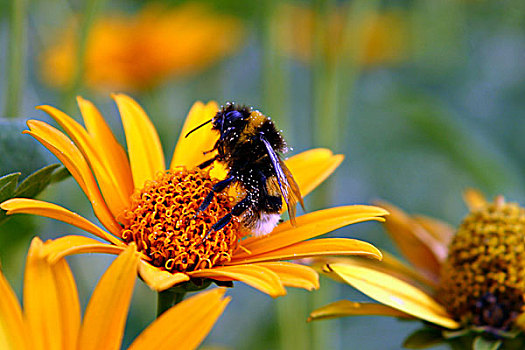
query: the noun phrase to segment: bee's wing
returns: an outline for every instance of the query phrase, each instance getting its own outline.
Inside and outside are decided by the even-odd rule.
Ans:
[[[305,210],[304,205],[303,199],[298,186],[290,171],[287,167],[282,159],[279,159],[281,168],[285,175],[285,179],[284,181],[288,187],[287,192],[288,197],[285,197],[286,202],[290,219],[293,225],[295,226],[295,220],[296,204],[299,202],[304,211]]]
[[[261,135],[261,139],[265,146],[275,171],[277,180],[281,194],[286,202],[290,220],[295,227],[295,215],[297,202],[298,203],[299,201],[304,210],[304,205],[299,188],[290,171],[268,141]]]
[[[295,199],[295,203],[299,202],[300,203],[303,210],[305,210],[304,205],[303,199],[298,185],[297,184],[291,172],[283,160],[279,158],[279,161],[282,169],[284,173],[289,187],[290,187],[291,191],[289,195]]]

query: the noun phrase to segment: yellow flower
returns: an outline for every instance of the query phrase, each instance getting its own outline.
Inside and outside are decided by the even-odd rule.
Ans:
[[[395,63],[403,59],[407,53],[407,24],[403,19],[402,14],[397,12],[387,12],[369,13],[354,23],[348,24],[347,14],[349,10],[342,6],[338,6],[327,14],[318,14],[310,8],[296,5],[284,4],[278,11],[279,20],[277,22],[281,24],[279,45],[282,51],[306,63],[310,62],[315,58],[314,42],[316,27],[322,28],[320,39],[322,54],[328,61],[333,62],[340,57],[344,60],[354,57],[360,66],[372,66]]]
[[[131,245],[121,253],[102,276],[91,297],[82,320],[78,293],[72,273],[64,258],[51,265],[46,258],[46,245],[38,238],[34,238],[30,247],[26,261],[22,309],[13,290],[1,272],[0,277],[0,348],[17,350],[32,349],[120,349],[125,325],[136,276],[139,258],[135,246]],[[133,350],[162,348],[192,349],[197,347],[208,333],[229,302],[229,298],[222,298],[225,289],[216,289],[200,293],[180,303],[163,314],[143,331],[128,348]]]
[[[357,258],[342,258],[329,261],[324,267],[325,272],[330,276],[352,286],[381,303],[359,303],[342,300],[313,311],[310,320],[355,315],[379,315],[422,320],[442,329],[435,332],[433,341],[459,338],[473,331],[482,337],[496,342],[505,337],[514,338],[523,326],[525,306],[525,209],[513,203],[506,203],[502,197],[497,197],[493,203],[488,203],[478,191],[470,190],[465,193],[465,199],[471,211],[458,228],[456,232],[448,225],[438,220],[422,216],[409,216],[399,209],[386,203],[381,203],[391,214],[385,225],[388,232],[404,256],[413,266],[407,265],[386,252],[383,261],[379,263]],[[413,342],[422,341],[418,334],[413,334]]]
[[[119,89],[136,90],[151,88],[171,77],[188,75],[204,69],[224,57],[236,51],[241,40],[242,33],[240,20],[228,14],[219,15],[203,4],[189,3],[174,7],[168,7],[155,3],[145,5],[139,13],[133,16],[118,14],[109,15],[96,20],[89,34],[84,61],[84,82],[91,88],[111,90]],[[72,25],[62,30],[57,42],[44,52],[42,59],[42,72],[46,82],[57,87],[67,87],[71,84],[77,60],[76,55],[78,45],[75,27],[72,20]]]
[[[81,216],[55,204],[35,200],[18,198],[6,201],[0,205],[8,214],[27,213],[50,217],[76,226],[108,242],[102,243],[92,238],[71,235],[60,238],[48,244],[49,260],[55,261],[67,255],[88,252],[120,253],[131,242],[135,242],[142,255],[138,270],[143,280],[154,290],[161,291],[188,280],[241,281],[274,297],[285,294],[284,285],[310,289],[318,288],[318,275],[312,268],[283,260],[306,257],[334,255],[362,255],[380,259],[381,254],[373,245],[357,240],[340,238],[310,239],[353,223],[371,220],[382,221],[387,212],[379,207],[358,205],[337,207],[313,212],[296,218],[296,227],[287,221],[280,224],[268,236],[240,238],[246,234],[239,231],[239,222],[233,221],[223,229],[211,233],[203,245],[202,237],[220,217],[231,210],[234,202],[228,194],[219,194],[206,211],[195,217],[197,208],[214,183],[226,174],[217,165],[211,174],[195,167],[208,158],[202,151],[211,149],[218,137],[209,126],[187,138],[181,137],[176,145],[170,167],[166,168],[159,138],[147,115],[137,102],[124,94],[113,95],[119,109],[127,140],[128,157],[93,104],[81,98],[77,99],[87,129],[62,112],[51,106],[38,107],[56,120],[71,138],[44,122],[33,120],[28,121],[29,130],[25,132],[33,136],[58,157],[71,173],[91,202],[95,214],[108,232],[101,229]],[[325,149],[314,149],[295,156],[285,161],[304,195],[308,193],[334,171],[344,157]],[[182,131],[181,135],[213,117],[218,110],[216,102],[203,103],[197,102],[191,109]]]

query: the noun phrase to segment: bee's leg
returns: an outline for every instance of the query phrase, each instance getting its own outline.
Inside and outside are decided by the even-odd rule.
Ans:
[[[212,226],[210,230],[207,232],[203,238],[203,241],[206,240],[210,233],[217,231],[221,229],[225,226],[231,221],[232,217],[232,213],[230,212],[224,216]]]
[[[205,155],[214,151],[217,149],[220,143],[219,140],[217,140],[214,145],[213,148],[207,151],[205,151],[204,150],[203,155]]]
[[[216,160],[219,158],[219,155],[217,155],[212,158],[203,162],[197,166],[201,169],[203,169],[209,166]]]
[[[217,140],[217,141],[211,149],[206,151],[203,151],[203,155],[205,155],[214,151],[218,149],[220,142],[219,144],[219,140]]]
[[[203,241],[205,241],[210,233],[218,231],[227,225],[231,220],[233,216],[239,217],[243,212],[247,210],[250,205],[252,200],[251,196],[247,195],[246,197],[235,205],[231,211],[231,212],[224,216],[217,222],[210,229],[203,238]]]
[[[197,210],[196,214],[195,212],[195,217],[197,216],[209,206],[214,196],[214,193],[219,193],[223,191],[235,178],[234,176],[230,176],[230,177],[215,184],[212,188],[212,189],[205,198]]]

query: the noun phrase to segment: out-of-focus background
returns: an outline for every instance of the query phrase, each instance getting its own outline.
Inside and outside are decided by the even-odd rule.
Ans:
[[[79,117],[74,98],[78,95],[93,101],[102,110],[119,139],[125,143],[117,109],[108,94],[122,91],[135,97],[147,111],[160,134],[167,156],[172,152],[185,115],[195,100],[234,101],[254,106],[275,120],[296,153],[314,147],[328,147],[347,156],[341,168],[306,201],[308,211],[335,205],[365,203],[382,198],[410,212],[433,216],[457,225],[467,212],[460,196],[466,187],[477,187],[490,196],[503,193],[509,200],[525,203],[525,17],[525,1],[451,0],[253,1],[231,0],[174,1],[102,0],[15,0],[0,2],[0,176],[20,170],[23,177],[44,166],[58,161],[22,131],[27,117],[50,121],[35,105],[50,104]],[[418,324],[377,317],[366,317],[304,323],[310,310],[339,299],[366,300],[362,294],[322,278],[321,290],[310,293],[291,289],[288,296],[275,300],[239,283],[229,293],[234,299],[202,346],[211,349],[397,349]],[[31,237],[37,234],[47,239],[78,230],[50,219],[22,216],[10,219],[0,227],[0,256],[3,271],[19,292],[25,255]],[[156,295],[138,281],[124,339],[126,345],[154,319]],[[70,257],[84,305],[101,273],[113,258],[99,254]],[[88,202],[72,178],[50,186],[38,197],[60,204],[94,220]],[[336,235],[360,238],[395,252],[379,223],[366,223],[342,229]]]

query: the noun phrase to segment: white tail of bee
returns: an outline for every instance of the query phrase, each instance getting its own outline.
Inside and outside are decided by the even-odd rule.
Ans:
[[[261,213],[260,219],[255,221],[253,225],[250,229],[255,236],[263,236],[269,234],[276,226],[281,218],[280,214],[273,214]]]

